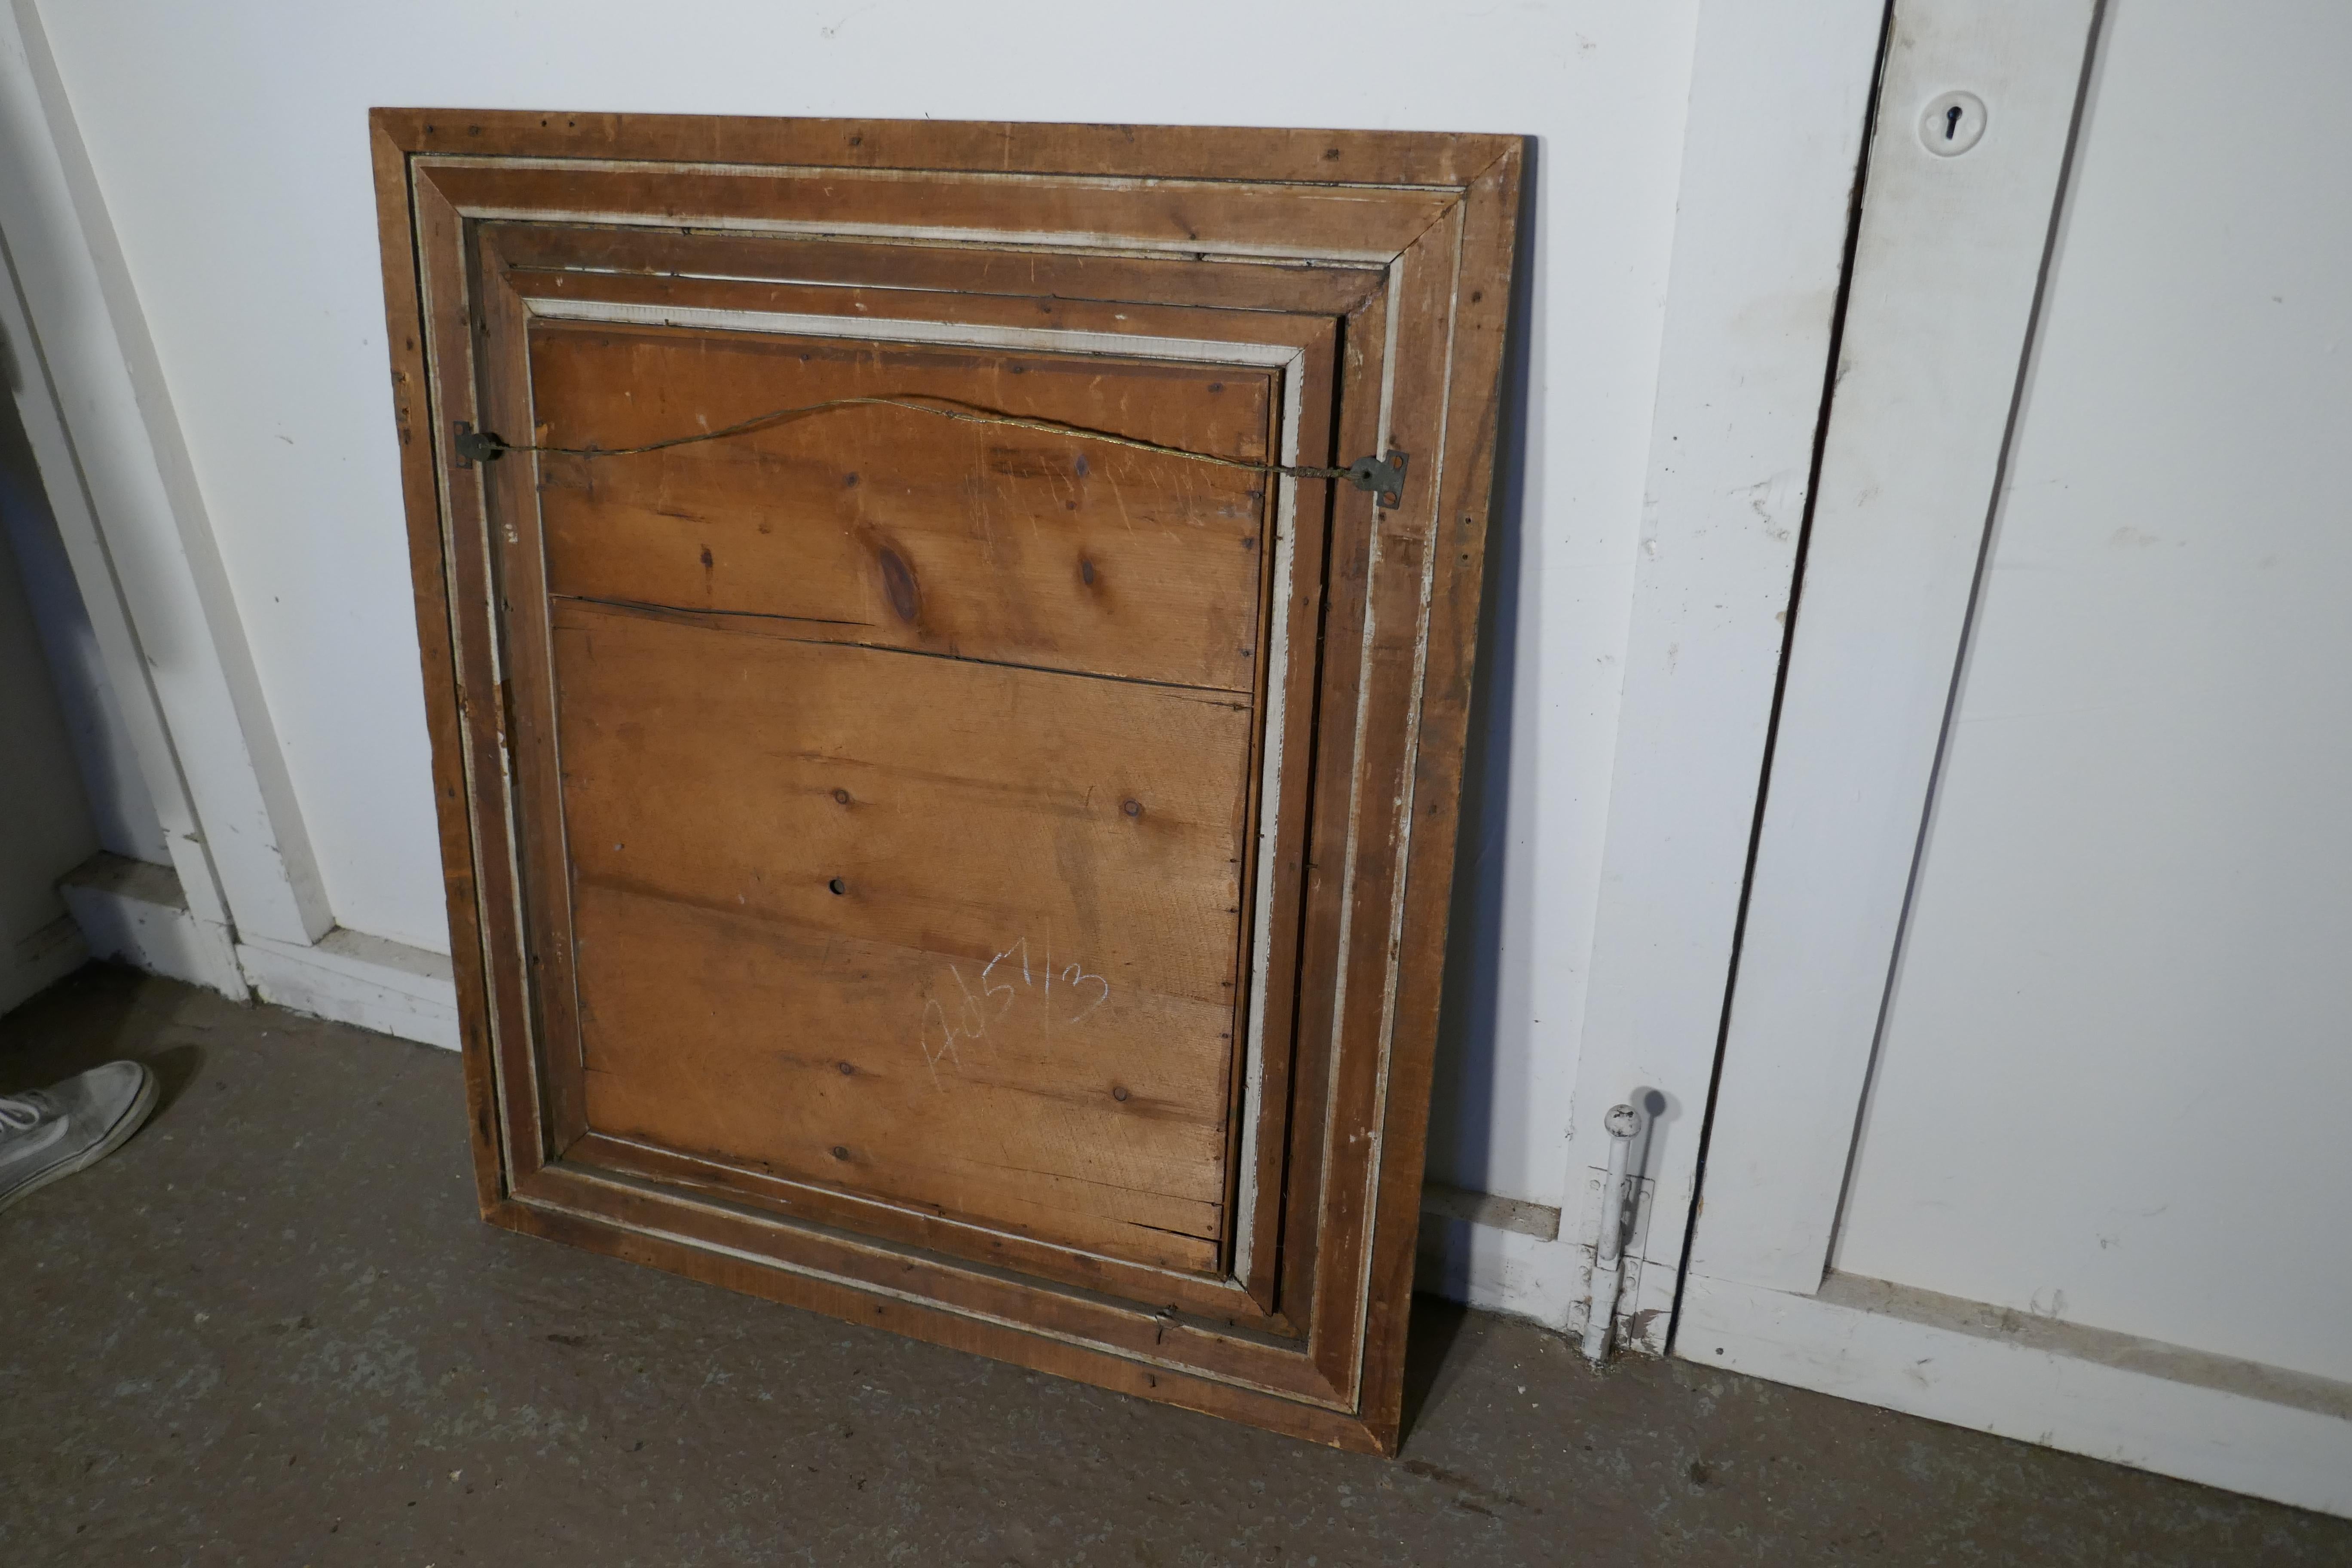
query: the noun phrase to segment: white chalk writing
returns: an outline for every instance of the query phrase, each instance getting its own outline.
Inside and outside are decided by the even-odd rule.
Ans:
[[[1050,940],[1045,944],[1041,961],[1033,957],[1026,935],[990,958],[975,976],[967,979],[961,965],[951,963],[929,989],[919,1021],[918,1046],[936,1089],[946,1087],[940,1068],[944,1063],[960,1075],[967,1066],[958,1045],[987,1042],[993,1027],[1001,1037],[1031,1026],[1048,1033],[1081,1025],[1110,999],[1109,981],[1072,960],[1056,967]]]

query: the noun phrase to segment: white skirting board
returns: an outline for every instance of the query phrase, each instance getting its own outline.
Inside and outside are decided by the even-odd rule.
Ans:
[[[199,919],[192,912],[177,873],[172,868],[102,852],[81,864],[59,881],[58,889],[91,954],[242,998],[247,991],[225,926]]]
[[[1424,1188],[1416,1256],[1415,1289],[1540,1324],[1555,1332],[1580,1335],[1591,1305],[1593,1247],[1571,1234],[1559,1235],[1559,1211],[1551,1207],[1433,1184]],[[1612,1346],[1619,1353],[1663,1355],[1675,1275],[1671,1258],[1661,1264],[1629,1252]]]
[[[266,1002],[447,1049],[458,1048],[460,1036],[450,961],[446,956],[336,927],[313,945],[299,946],[258,940],[237,944],[237,957],[257,994]]]
[[[1874,1281],[1832,1273],[1816,1296],[1804,1296],[1693,1274],[1687,1281],[1673,1352],[1683,1359],[2307,1509],[2352,1517],[2352,1385]]]
[[[457,1049],[460,1037],[450,961],[444,955],[336,927],[310,945],[254,939],[232,944],[225,928],[193,917],[173,869],[103,853],[76,868],[58,886],[79,931],[74,963],[84,941],[89,953],[242,997],[250,993],[268,1003],[446,1048]]]

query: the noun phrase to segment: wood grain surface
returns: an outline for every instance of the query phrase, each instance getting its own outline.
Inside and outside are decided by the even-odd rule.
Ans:
[[[547,457],[540,464],[550,586],[558,595],[801,623],[800,634],[959,657],[1249,693],[1261,639],[1267,475],[1028,430],[950,422],[895,407],[859,406],[806,416],[741,437],[627,458]],[[531,331],[532,402],[541,440],[554,445],[624,447],[731,424],[776,407],[855,397],[929,398],[1070,423],[1249,461],[1265,461],[1275,387],[1267,371],[1086,355],[988,353],[797,336],[541,321]]]
[[[1145,1261],[1207,1270],[1223,1243],[1223,1144],[1242,938],[1238,897],[1250,731],[1247,699],[800,639],[771,621],[746,626],[560,601],[554,637],[590,1126],[926,1205]]]

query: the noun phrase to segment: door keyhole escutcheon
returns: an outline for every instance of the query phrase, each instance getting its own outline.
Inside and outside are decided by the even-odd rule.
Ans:
[[[1941,157],[1956,157],[1971,150],[1982,137],[1988,123],[1987,107],[1979,97],[1964,89],[1940,93],[1925,107],[1918,124],[1919,138],[1928,152]]]

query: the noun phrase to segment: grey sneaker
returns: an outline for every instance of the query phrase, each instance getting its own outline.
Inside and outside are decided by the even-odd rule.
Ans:
[[[0,1097],[0,1209],[4,1209],[47,1184],[91,1165],[126,1142],[144,1121],[157,1100],[158,1085],[152,1074],[139,1062],[121,1060],[93,1068],[46,1089]]]

